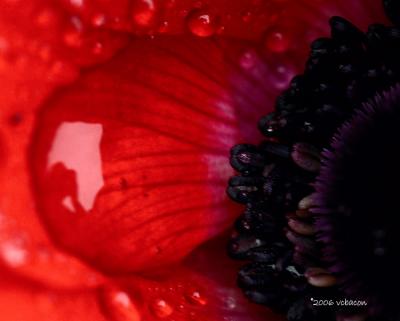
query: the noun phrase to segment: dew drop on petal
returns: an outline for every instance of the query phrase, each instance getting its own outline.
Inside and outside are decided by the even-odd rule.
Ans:
[[[279,64],[281,65],[277,65],[274,80],[274,84],[277,89],[282,90],[286,88],[291,80],[295,74],[294,70],[288,66],[287,66],[283,64]]]
[[[247,11],[243,13],[242,16],[242,21],[246,23],[248,23],[252,20],[253,16],[253,14],[249,11]]]
[[[70,22],[74,29],[78,31],[82,31],[83,27],[83,24],[81,20],[78,16],[73,16],[70,18]]]
[[[130,306],[131,304],[131,302],[129,296],[124,292],[116,292],[113,299],[114,301],[114,303],[122,307],[126,308]]]
[[[133,2],[132,11],[132,18],[135,23],[140,26],[148,26],[152,21],[154,17],[155,13],[155,5],[153,0],[136,0]]]
[[[76,8],[82,8],[84,5],[84,0],[70,0],[70,4]]]
[[[171,305],[166,302],[165,300],[161,299],[155,299],[151,304],[151,310],[153,314],[159,318],[165,318],[169,316],[173,313],[174,310]]]
[[[230,311],[231,310],[235,309],[237,305],[236,301],[237,300],[233,297],[230,296],[226,298],[225,301],[226,309],[227,307]]]
[[[251,50],[246,50],[240,57],[240,62],[239,60],[240,66],[244,69],[249,69],[253,68],[256,64],[257,60],[257,56],[255,52]]]
[[[211,36],[217,32],[217,26],[216,17],[202,10],[194,10],[187,15],[186,22],[188,28],[192,34],[201,37],[207,37]]]
[[[20,267],[26,264],[28,260],[28,251],[25,243],[22,238],[17,238],[13,239],[10,239],[2,242],[0,249],[0,254],[3,261],[9,266],[15,268]]]
[[[103,44],[100,42],[96,42],[94,45],[92,50],[94,54],[98,55],[102,53],[104,48]]]
[[[277,53],[282,53],[288,50],[290,45],[290,40],[288,36],[282,31],[278,30],[270,30],[266,33],[265,38],[265,45],[267,50]]]
[[[186,297],[187,301],[193,304],[198,305],[205,305],[207,304],[207,300],[201,295],[200,291],[194,290],[196,291],[190,291],[190,292],[186,294]]]
[[[93,15],[91,19],[91,24],[95,27],[100,27],[105,25],[106,20],[106,16],[103,14],[100,13]]]
[[[158,30],[160,33],[164,33],[168,31],[169,24],[168,21],[163,21],[160,26]]]
[[[108,290],[105,294],[106,307],[107,307],[112,318],[112,320],[119,321],[140,321],[141,319],[139,312],[135,306],[132,302],[129,296],[126,292],[122,291],[112,290]]]

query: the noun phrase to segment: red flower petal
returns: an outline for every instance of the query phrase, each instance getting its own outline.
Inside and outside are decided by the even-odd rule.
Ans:
[[[265,307],[258,306],[247,301],[235,283],[238,265],[225,256],[221,255],[225,250],[226,238],[219,238],[208,243],[198,249],[187,258],[179,269],[173,271],[173,275],[160,276],[157,281],[140,278],[120,280],[131,297],[143,320],[152,321],[163,319],[182,321],[198,321],[202,320],[211,321],[229,320],[242,321],[277,321],[284,320],[283,316],[278,316]]]
[[[70,288],[93,287],[104,282],[104,277],[81,262],[77,259],[61,252],[52,245],[47,239],[43,238],[43,231],[39,230],[34,231],[23,227],[16,221],[12,221],[10,217],[0,216],[0,267],[11,269],[13,273],[17,273],[22,276],[39,281],[50,287],[63,288]],[[34,220],[25,219],[24,224],[30,223],[37,224]]]
[[[71,26],[70,16],[50,2],[44,1],[30,1],[26,3],[15,1],[3,1],[0,5],[0,92],[1,102],[0,117],[1,121],[0,132],[0,199],[0,264],[11,268],[27,276],[38,278],[50,285],[60,287],[72,287],[93,285],[102,278],[76,259],[60,252],[53,245],[37,216],[31,192],[27,160],[27,151],[30,140],[36,112],[39,106],[55,87],[73,82],[78,75],[75,63],[91,60],[92,63],[102,61],[120,46],[120,36],[110,43],[106,55],[95,55],[86,46],[87,55],[83,54],[83,49],[69,48],[64,41],[63,35]],[[87,39],[95,40],[91,33],[84,33]],[[73,57],[80,58],[71,63]]]
[[[40,212],[55,241],[62,246],[99,267],[112,272],[146,271],[177,262],[199,244],[219,233],[230,225],[236,213],[226,200],[225,191],[227,178],[232,174],[227,158],[229,148],[242,137],[239,127],[246,129],[255,123],[255,111],[270,101],[267,97],[273,89],[264,87],[261,64],[255,75],[238,66],[238,53],[249,53],[249,46],[236,43],[219,43],[214,41],[171,37],[157,40],[137,40],[114,60],[95,70],[85,73],[73,87],[60,93],[50,101],[40,116],[32,150],[35,190]],[[260,59],[252,52],[254,63],[262,64]],[[243,133],[248,137],[255,133],[254,129]]]
[[[78,320],[103,321],[111,320],[104,315],[102,306],[99,303],[97,291],[88,291],[84,292],[74,291],[70,292],[62,291],[51,291],[40,288],[32,284],[8,278],[6,279],[2,278],[0,282],[0,308],[2,320],[13,321],[29,320],[30,321],[57,321]]]

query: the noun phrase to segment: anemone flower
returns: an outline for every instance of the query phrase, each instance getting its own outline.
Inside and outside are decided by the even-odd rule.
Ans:
[[[234,283],[240,264],[227,259],[225,252],[226,234],[241,210],[228,201],[225,192],[227,180],[233,173],[228,161],[230,146],[243,142],[256,143],[260,138],[256,126],[259,117],[271,111],[276,98],[296,73],[301,73],[310,41],[329,33],[328,19],[334,15],[346,18],[362,29],[373,23],[386,21],[379,0],[224,1],[148,0],[114,1],[81,0],[39,1],[3,0],[0,6],[0,76],[1,81],[0,174],[2,179],[0,198],[0,315],[6,321],[37,320],[89,320],[93,321],[218,320],[234,321],[283,320],[281,316],[264,307],[249,303]],[[322,192],[320,212],[340,195]],[[331,188],[340,183],[329,178],[339,170],[330,166],[319,180],[328,180]],[[296,155],[310,154],[310,147],[299,144]],[[329,218],[321,217],[320,226],[329,228]],[[327,233],[326,241],[340,242],[335,235]],[[332,251],[332,257],[347,255],[340,249]],[[369,122],[361,115],[353,122]],[[334,199],[323,203],[325,194]],[[304,165],[304,157],[298,157],[299,163]]]

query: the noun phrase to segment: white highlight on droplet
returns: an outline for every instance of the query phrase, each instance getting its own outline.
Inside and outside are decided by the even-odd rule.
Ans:
[[[1,245],[0,252],[2,259],[10,266],[15,268],[25,264],[27,260],[28,253],[26,249],[24,248],[22,243],[17,241],[6,241]]]

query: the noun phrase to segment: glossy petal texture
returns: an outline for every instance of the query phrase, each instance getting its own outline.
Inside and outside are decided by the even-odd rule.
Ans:
[[[78,72],[77,64],[103,61],[107,56],[95,55],[87,48],[80,50],[66,46],[63,35],[72,25],[71,17],[52,2],[40,1],[34,2],[3,1],[1,5],[0,20],[0,92],[1,102],[0,117],[1,121],[0,132],[0,178],[2,183],[0,187],[0,235],[1,240],[0,253],[0,264],[22,273],[23,275],[38,278],[52,286],[71,287],[94,285],[97,274],[75,258],[59,252],[52,243],[37,216],[30,188],[30,180],[27,162],[27,147],[30,141],[36,111],[45,98],[57,87],[69,84],[77,78]],[[108,57],[121,46],[120,39],[118,36],[111,38]],[[94,40],[90,33],[84,34]],[[75,62],[73,57],[80,57]]]
[[[49,101],[40,115],[32,147],[33,173],[38,208],[55,241],[63,247],[109,272],[149,271],[175,263],[188,254],[195,247],[228,227],[236,215],[236,211],[230,206],[225,193],[225,182],[232,173],[226,160],[230,146],[243,137],[240,129],[254,123],[255,110],[268,107],[268,93],[274,90],[263,83],[268,76],[256,53],[241,43],[169,37],[164,39],[136,40],[112,61],[97,69],[83,74],[78,82],[66,91],[62,91]],[[238,60],[244,55],[252,55],[258,74],[252,74],[240,66]],[[242,130],[249,136],[249,130]]]
[[[84,291],[57,291],[45,289],[33,284],[16,279],[4,279],[2,278],[0,282],[0,308],[2,320],[13,321],[29,320],[30,321],[40,321],[47,320],[56,321],[79,320],[103,321],[110,320],[106,316],[102,307],[99,303],[98,295],[97,291],[92,290]]]
[[[128,286],[127,290],[144,320],[155,321],[163,319],[181,321],[198,321],[203,320],[216,321],[220,320],[233,321],[280,321],[285,319],[266,309],[248,302],[236,285],[237,264],[226,257],[221,257],[221,252],[225,249],[227,238],[223,237],[209,242],[198,249],[185,259],[180,268],[171,275],[160,275],[155,281],[141,278],[120,280],[124,285]]]
[[[242,295],[235,283],[235,275],[238,267],[236,263],[225,257],[221,259],[220,253],[224,250],[228,238],[224,237],[209,242],[190,255],[177,270],[167,272],[151,279],[137,277],[119,278],[113,280],[114,285],[108,284],[100,288],[91,290],[49,290],[29,281],[8,276],[0,281],[0,310],[4,318],[11,321],[16,320],[68,320],[72,318],[78,320],[138,321],[143,320],[153,321],[166,319],[179,321],[196,320],[203,320],[216,321],[220,320],[249,321],[282,321],[282,317],[276,315],[262,307],[250,304]]]

